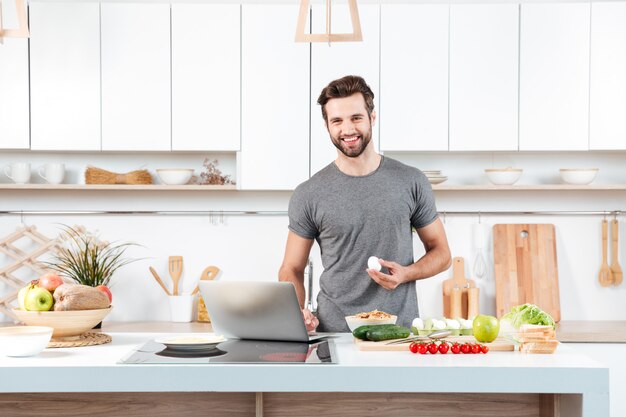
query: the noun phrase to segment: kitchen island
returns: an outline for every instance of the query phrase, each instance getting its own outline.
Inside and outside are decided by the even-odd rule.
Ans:
[[[165,326],[159,331],[136,331],[139,325],[105,323],[103,331],[112,336],[112,342],[104,345],[46,350],[37,356],[28,358],[0,358],[0,416],[44,415],[49,416],[108,415],[141,416],[145,415],[276,416],[383,416],[432,415],[435,411],[442,416],[560,416],[609,417],[609,369],[564,343],[554,355],[533,355],[516,352],[492,352],[475,355],[416,355],[409,352],[365,352],[356,349],[351,334],[341,334],[334,338],[338,364],[119,364],[122,358],[151,339],[171,335],[171,331],[206,331],[207,327]]]

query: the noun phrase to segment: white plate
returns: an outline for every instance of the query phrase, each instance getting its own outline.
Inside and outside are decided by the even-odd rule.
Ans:
[[[177,350],[193,351],[214,349],[218,344],[228,340],[222,336],[202,336],[190,335],[188,336],[183,336],[155,339],[155,342],[165,345],[168,349]]]

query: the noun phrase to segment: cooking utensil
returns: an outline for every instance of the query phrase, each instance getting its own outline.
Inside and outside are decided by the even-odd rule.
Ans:
[[[399,340],[395,340],[385,343],[386,345],[399,344],[406,343],[414,341],[429,340],[437,340],[442,339],[451,335],[451,330],[439,330],[441,331],[436,331],[424,336],[419,336],[411,337]]]
[[[483,254],[484,240],[484,232],[483,227],[481,223],[476,223],[478,224],[474,224],[474,240],[477,253],[474,262],[474,267],[473,269],[474,275],[477,279],[481,279],[486,275],[487,269],[487,265]]]
[[[173,282],[173,295],[179,295],[178,289],[179,281],[182,274],[183,260],[182,256],[170,256],[168,264],[169,266],[169,272]]]
[[[494,274],[496,281],[496,313],[499,318],[510,311],[511,307],[526,303],[535,304],[548,313],[558,322],[561,316],[560,311],[558,272],[554,224],[499,224],[493,226],[494,252]]]
[[[610,267],[611,271],[613,284],[616,286],[621,284],[623,279],[623,274],[621,266],[619,264],[618,257],[619,253],[618,248],[619,223],[617,219],[612,220],[612,262]]]
[[[159,276],[156,271],[153,267],[149,267],[149,269],[155,279],[163,289],[168,296],[171,295],[172,295]]]
[[[197,317],[197,321],[202,322],[211,322],[210,318],[206,309],[206,306],[202,297],[199,297],[198,302]],[[217,266],[209,266],[205,268],[201,275],[200,280],[213,280],[219,274],[220,270]],[[192,294],[198,293],[199,286],[196,287]]]
[[[453,278],[444,280],[442,284],[443,294],[443,304],[444,316],[449,318],[467,318],[467,288],[474,288],[476,285],[474,280],[465,279],[465,273],[464,258],[460,257],[455,257],[453,260]],[[461,292],[461,301],[460,316],[454,317],[451,314],[452,299],[455,286],[457,286]]]
[[[602,263],[600,268],[599,277],[598,277],[600,285],[606,287],[612,285],[613,281],[611,270],[608,264],[607,258],[608,246],[608,223],[605,218],[602,222]]]

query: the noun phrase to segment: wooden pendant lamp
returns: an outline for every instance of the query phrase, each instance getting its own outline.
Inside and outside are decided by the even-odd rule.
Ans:
[[[16,12],[18,20],[19,26],[17,29],[3,29],[2,22],[2,3],[0,0],[0,43],[2,43],[4,37],[29,38],[29,33],[27,21],[27,17],[26,8],[24,0],[15,0],[16,8]]]
[[[296,42],[329,42],[355,42],[362,41],[362,35],[356,0],[347,0],[348,2],[353,32],[351,33],[331,33],[331,0],[326,0],[326,32],[322,34],[311,34],[305,33],[305,29],[309,10],[309,0],[301,0],[299,15],[295,39]]]

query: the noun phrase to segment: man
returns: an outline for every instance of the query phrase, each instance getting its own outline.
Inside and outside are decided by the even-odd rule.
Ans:
[[[302,309],[308,331],[338,332],[349,331],[344,316],[378,309],[398,316],[398,324],[409,326],[418,313],[415,281],[432,276],[450,267],[450,253],[445,232],[437,214],[433,193],[427,178],[417,169],[376,153],[372,140],[372,128],[376,119],[372,91],[362,78],[357,76],[347,76],[331,82],[317,99],[332,142],[337,149],[337,159],[295,189],[289,204],[289,231],[283,263],[279,272],[279,280],[293,282],[300,304],[305,303],[304,271],[314,239],[319,243],[324,271],[320,279],[317,318],[308,309]],[[412,227],[414,227],[427,253],[415,263],[413,259]],[[378,257],[383,268],[380,272],[374,269],[367,269],[367,261],[370,256]]]

